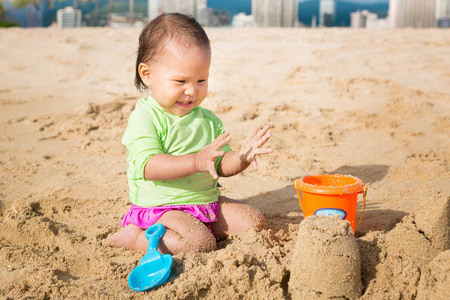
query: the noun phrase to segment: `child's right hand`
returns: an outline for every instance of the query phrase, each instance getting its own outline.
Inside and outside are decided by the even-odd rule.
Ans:
[[[231,142],[232,138],[230,133],[224,133],[218,137],[209,145],[204,147],[202,150],[195,154],[195,158],[196,168],[197,172],[209,172],[214,179],[218,179],[218,175],[215,168],[215,163],[217,158],[224,155],[224,151],[219,150],[223,147],[230,142]]]

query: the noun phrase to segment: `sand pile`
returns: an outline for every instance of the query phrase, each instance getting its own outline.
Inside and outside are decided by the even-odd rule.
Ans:
[[[287,284],[290,274],[282,263],[283,259],[286,255],[281,247],[274,247],[275,242],[269,230],[259,233],[248,231],[219,244],[220,249],[213,253],[200,254],[190,253],[177,256],[174,262],[173,272],[167,284],[160,290],[154,292],[151,296],[160,299],[227,299],[231,298],[246,299],[284,299],[287,295]]]
[[[440,267],[435,273],[429,270],[434,270],[433,266],[439,261],[445,262],[448,258],[449,241],[450,217],[450,197],[436,193],[424,198],[423,204],[416,209],[412,214],[406,217],[390,232],[378,235],[370,244],[369,249],[362,250],[363,267],[362,272],[366,278],[367,288],[364,294],[364,299],[393,299],[397,298],[414,299],[421,293],[421,297],[427,298],[427,292],[438,297],[433,299],[447,299],[450,295],[449,289],[444,287],[448,282],[448,274],[441,276],[446,273]],[[443,293],[438,295],[436,290],[447,290]],[[366,242],[361,240],[362,248]],[[427,291],[425,287],[429,287],[432,291]],[[378,253],[378,257],[374,256],[373,253]],[[421,291],[418,295],[419,285]],[[448,266],[443,269],[448,270]],[[370,277],[374,277],[372,281]]]
[[[362,288],[361,281],[361,262],[360,255],[354,233],[348,221],[343,221],[337,217],[325,217],[313,216],[307,218],[301,223],[291,263],[291,275],[289,283],[289,290],[293,299],[329,299],[333,298],[350,299],[356,299],[360,297]]]
[[[419,300],[426,299],[448,299],[450,296],[449,288],[450,284],[450,249],[442,252],[424,269],[422,269],[422,273],[418,289],[417,298],[415,298]]]
[[[358,299],[361,295],[361,275],[364,283],[364,299],[414,299],[418,297],[424,299],[448,299],[450,292],[448,288],[450,277],[448,261],[449,256],[450,224],[450,197],[439,192],[429,194],[411,215],[407,216],[390,231],[386,233],[380,233],[375,236],[368,235],[357,241],[348,222],[344,222],[337,218],[308,217],[300,224],[297,240],[291,262],[289,290],[293,299],[326,299],[333,298]],[[438,268],[434,268],[438,263],[443,264]]]

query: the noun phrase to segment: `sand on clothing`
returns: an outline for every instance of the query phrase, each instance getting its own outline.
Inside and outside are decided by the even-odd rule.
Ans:
[[[217,251],[209,253],[188,253],[175,256],[171,277],[163,286],[146,293],[133,292],[127,285],[127,277],[145,253],[101,246],[106,237],[120,228],[121,218],[130,206],[126,176],[126,152],[120,140],[139,95],[133,86],[135,53],[140,29],[83,28],[59,30],[55,28],[23,29],[13,28],[0,30],[0,265],[0,294],[2,298],[77,299],[288,299],[292,296],[293,262],[302,215],[293,184],[294,180],[303,176],[326,173],[350,174],[363,180],[368,186],[366,212],[356,231],[356,243],[360,256],[361,298],[366,299],[449,299],[450,154],[450,35],[447,29],[400,29],[396,30],[219,28],[207,30],[212,43],[213,60],[210,75],[210,92],[203,106],[214,111],[233,135],[232,148],[238,147],[253,126],[271,125],[273,154],[259,159],[259,171],[249,169],[237,176],[221,180],[223,195],[257,206],[267,218],[268,230],[258,233],[249,230],[219,243]]]

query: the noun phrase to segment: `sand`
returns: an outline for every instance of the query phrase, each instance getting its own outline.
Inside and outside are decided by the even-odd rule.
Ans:
[[[164,285],[148,292],[134,292],[127,286],[127,277],[145,253],[101,246],[106,237],[120,228],[120,220],[129,207],[126,177],[126,152],[120,141],[130,114],[139,96],[133,85],[135,54],[139,29],[84,28],[80,29],[11,29],[0,30],[0,276],[1,299],[194,299],[294,299],[293,286],[297,285],[296,293],[307,293],[296,280],[294,253],[301,253],[299,236],[314,236],[314,229],[302,224],[303,217],[293,184],[294,180],[303,176],[326,173],[350,174],[363,180],[368,186],[366,210],[348,249],[360,255],[361,291],[348,296],[363,299],[449,299],[450,231],[450,196],[450,33],[444,29],[355,30],[347,29],[208,29],[213,53],[209,95],[203,104],[219,116],[233,136],[232,147],[237,148],[253,126],[271,125],[273,154],[259,159],[259,171],[249,169],[237,176],[221,180],[223,195],[257,206],[267,218],[268,230],[258,233],[249,230],[220,243],[217,251],[209,253],[190,253],[175,256],[171,277]],[[322,264],[325,259],[311,251],[302,258]],[[325,230],[319,240],[333,241],[333,230]],[[357,273],[344,264],[337,264],[357,280]],[[336,290],[339,283],[328,281],[329,291]],[[327,244],[319,244],[316,251],[327,251]],[[304,273],[315,274],[311,266],[304,266]],[[336,274],[340,271],[330,264],[330,272]],[[325,228],[341,226],[324,223]],[[359,197],[358,212],[363,207]]]
[[[309,216],[300,225],[296,243],[290,266],[291,274],[289,282],[289,289],[293,299],[329,299],[333,298],[342,299],[356,299],[360,297],[362,289],[361,278],[361,258],[357,242],[349,221],[343,221],[339,217],[319,216]]]

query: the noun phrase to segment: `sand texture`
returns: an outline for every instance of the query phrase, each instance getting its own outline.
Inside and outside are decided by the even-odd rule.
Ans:
[[[342,299],[356,299],[360,297],[362,288],[361,281],[361,260],[358,247],[354,233],[348,221],[344,221],[337,217],[317,216],[310,216],[303,221],[300,225],[297,240],[291,262],[291,274],[289,284],[289,288],[293,299],[329,299],[333,298]]]
[[[214,111],[233,135],[232,148],[238,147],[253,126],[271,125],[273,154],[259,159],[259,171],[249,169],[237,176],[221,180],[223,195],[257,206],[267,218],[268,230],[258,233],[251,231],[241,233],[219,243],[217,251],[209,253],[189,253],[175,256],[171,276],[164,285],[148,292],[134,292],[128,287],[127,277],[145,253],[103,246],[106,237],[120,229],[120,221],[130,205],[126,177],[126,152],[120,140],[139,95],[134,88],[134,63],[139,29],[84,28],[80,29],[0,29],[0,294],[1,299],[303,299],[335,297],[355,299],[450,299],[450,169],[450,30],[257,29],[208,29],[213,55],[208,96],[203,106]],[[344,221],[320,218],[304,221],[293,184],[299,177],[325,173],[350,174],[363,180],[368,188],[366,210],[354,237]],[[316,281],[319,271],[325,272],[319,287]],[[345,274],[349,280],[344,282],[332,274]],[[362,199],[359,195],[358,218],[362,208]]]

